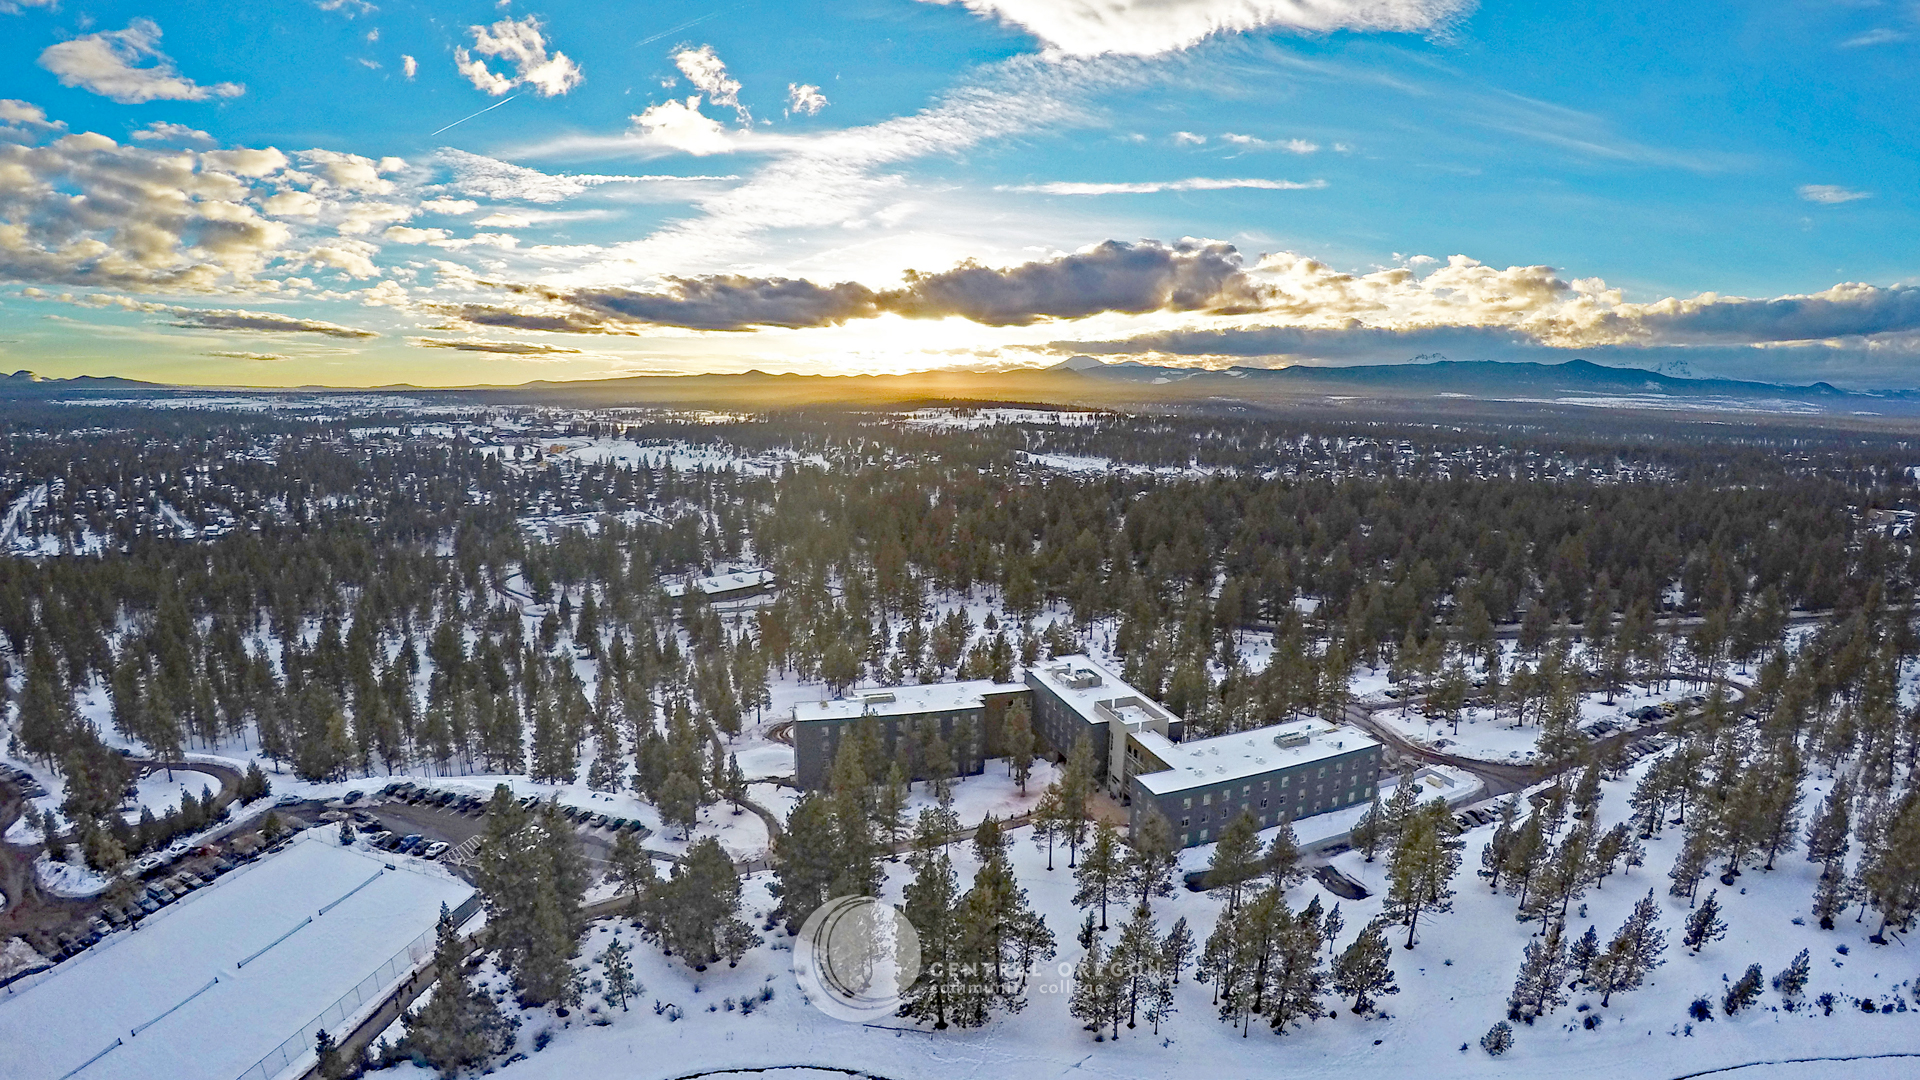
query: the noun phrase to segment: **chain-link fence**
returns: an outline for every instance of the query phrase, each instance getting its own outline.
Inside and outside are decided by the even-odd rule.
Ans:
[[[315,1061],[316,1034],[325,1029],[343,1037],[351,1028],[354,1020],[371,1005],[381,1002],[389,992],[430,961],[434,951],[437,929],[429,929],[421,934],[320,1014],[242,1073],[236,1080],[272,1080],[297,1065]],[[473,894],[452,912],[456,927],[462,925],[478,911],[481,902],[478,894]]]

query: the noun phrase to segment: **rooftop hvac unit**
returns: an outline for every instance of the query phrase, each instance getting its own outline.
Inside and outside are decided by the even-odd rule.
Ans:
[[[863,701],[868,704],[876,704],[893,703],[896,699],[895,695],[890,692],[881,692],[877,693],[871,693],[863,695]]]
[[[1281,748],[1290,748],[1308,745],[1310,741],[1310,734],[1303,732],[1293,732],[1276,735],[1274,739],[1275,744]]]
[[[1100,686],[1102,682],[1100,675],[1096,672],[1086,669],[1069,671],[1063,679],[1064,684],[1070,688],[1078,690],[1088,689]]]

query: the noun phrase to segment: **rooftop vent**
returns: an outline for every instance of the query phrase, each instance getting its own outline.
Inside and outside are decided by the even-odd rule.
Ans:
[[[1274,736],[1275,745],[1281,748],[1290,748],[1308,745],[1311,737],[1305,732],[1292,732]]]
[[[868,704],[876,704],[893,703],[896,699],[895,695],[891,692],[880,692],[876,693],[863,694],[862,700]]]
[[[1102,682],[1100,675],[1094,671],[1087,668],[1067,671],[1062,677],[1062,682],[1071,689],[1082,690],[1100,686]]]

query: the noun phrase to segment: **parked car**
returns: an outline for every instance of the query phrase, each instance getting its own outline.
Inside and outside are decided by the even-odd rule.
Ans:
[[[350,792],[342,799],[343,804],[350,806],[359,802],[363,797],[364,793],[358,789]]]
[[[444,841],[437,841],[427,846],[423,854],[426,859],[433,860],[441,858],[452,846]]]

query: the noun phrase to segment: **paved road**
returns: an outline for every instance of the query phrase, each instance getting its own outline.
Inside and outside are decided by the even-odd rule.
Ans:
[[[1401,701],[1349,703],[1345,711],[1345,719],[1387,744],[1401,758],[1454,767],[1473,775],[1485,784],[1489,796],[1498,797],[1516,793],[1550,778],[1554,774],[1545,765],[1523,765],[1492,762],[1451,754],[1412,742],[1389,725],[1376,721],[1371,714],[1403,707]],[[1693,718],[1694,712],[1683,712],[1655,724],[1612,734],[1595,741],[1594,745],[1603,748],[1619,743],[1630,742],[1684,725]],[[1735,716],[1749,708],[1752,688],[1724,676],[1719,681],[1741,695],[1730,709]],[[1685,676],[1675,676],[1675,681],[1685,681]],[[1566,766],[1570,769],[1580,764],[1576,762]],[[1417,704],[1420,698],[1410,699]]]
[[[42,844],[18,845],[0,843],[0,891],[6,894],[7,904],[0,912],[0,939],[18,935],[44,934],[49,941],[62,934],[79,932],[106,903],[102,897],[66,898],[49,895],[41,890],[32,866],[44,848]],[[215,797],[215,811],[224,810],[236,798],[241,772],[228,766],[200,761],[165,761],[132,757],[127,762],[136,769],[158,771],[170,768],[208,773],[218,777],[221,786]],[[10,784],[0,783],[0,836],[23,812],[25,800]]]

